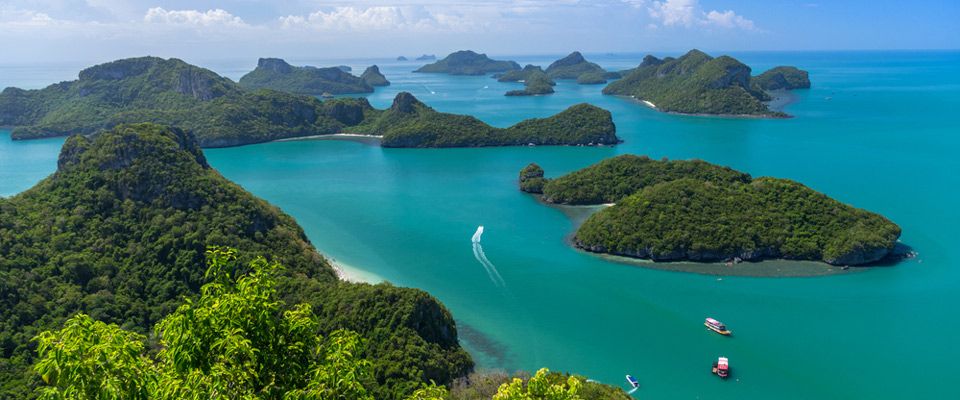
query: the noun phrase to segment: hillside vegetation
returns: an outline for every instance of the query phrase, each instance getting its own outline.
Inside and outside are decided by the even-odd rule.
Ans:
[[[380,285],[355,284],[338,281],[328,261],[317,253],[293,218],[222,177],[208,165],[193,136],[180,130],[152,124],[122,125],[89,139],[74,135],[65,142],[55,173],[32,188],[0,203],[0,398],[25,398],[40,381],[29,373],[34,346],[29,340],[41,331],[61,327],[67,318],[79,312],[139,334],[147,334],[152,326],[182,305],[184,298],[196,295],[204,282],[206,246],[236,246],[238,261],[246,263],[263,254],[286,267],[277,282],[278,295],[289,304],[309,303],[317,315],[321,335],[340,329],[356,331],[365,341],[361,356],[371,359],[373,376],[367,388],[379,399],[398,399],[430,380],[443,384],[467,373],[473,365],[469,355],[458,344],[456,326],[450,314],[436,299],[419,290]]]
[[[490,59],[486,54],[481,54],[468,50],[462,50],[450,54],[446,57],[431,64],[425,65],[413,72],[428,73],[445,73],[453,75],[482,75],[521,69],[518,63],[511,61],[502,61]]]
[[[603,94],[624,95],[651,102],[661,111],[691,114],[746,115],[776,117],[787,117],[783,112],[769,110],[765,102],[771,99],[765,91],[770,87],[762,87],[752,80],[750,67],[729,56],[712,57],[698,50],[692,50],[681,57],[660,59],[648,55],[637,68],[625,72],[622,78],[611,83],[603,89]],[[760,83],[772,80],[769,76],[761,75]]]
[[[363,123],[346,129],[351,132],[382,136],[381,145],[385,147],[461,147],[527,145],[594,145],[619,143],[611,115],[608,111],[586,104],[575,105],[551,117],[525,120],[507,128],[495,128],[474,117],[437,112],[405,91],[395,97],[392,106],[385,110],[371,110]]]
[[[310,66],[293,66],[281,59],[275,58],[259,58],[257,67],[252,71],[246,74],[238,81],[239,85],[247,89],[271,89],[290,93],[310,95],[318,95],[326,93],[333,94],[368,93],[373,92],[373,87],[362,78],[354,76],[340,67],[331,67],[321,68]]]
[[[589,251],[662,261],[688,260],[699,261],[716,261],[737,258],[748,260],[779,258],[820,261],[837,265],[856,265],[874,263],[891,253],[902,231],[898,226],[880,215],[844,204],[794,181],[765,177],[755,179],[744,173],[700,161],[655,161],[645,157],[625,155],[610,159],[555,179],[544,179],[542,170],[533,163],[520,172],[520,189],[532,193],[541,193],[544,201],[563,204],[615,204],[592,215],[578,228],[574,241],[577,246]]]

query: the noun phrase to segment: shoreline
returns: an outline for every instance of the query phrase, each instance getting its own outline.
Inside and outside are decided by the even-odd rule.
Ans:
[[[340,138],[341,139],[380,139],[382,136],[366,134],[344,133],[336,133],[332,134],[328,134],[312,135],[278,139],[271,141],[272,142],[277,142],[298,141],[305,140],[328,139]]]
[[[546,202],[540,196],[536,196],[538,201],[564,214],[573,223],[573,229],[564,236],[563,242],[576,251],[614,263],[651,269],[698,274],[703,275],[775,278],[814,277],[864,272],[885,265],[883,264],[844,267],[831,265],[821,261],[778,259],[767,259],[756,261],[745,261],[729,265],[724,262],[699,262],[686,260],[670,261],[657,261],[605,253],[592,252],[576,246],[574,239],[577,229],[590,215],[614,204],[586,205],[565,205]]]
[[[746,114],[720,114],[698,113],[687,113],[672,111],[665,111],[656,107],[655,104],[647,100],[639,99],[631,95],[616,95],[614,96],[625,98],[637,103],[644,105],[646,107],[665,114],[683,116],[706,117],[710,117],[726,119],[768,119],[773,120],[794,118],[792,115],[781,116]],[[781,108],[796,101],[795,100],[780,106]],[[771,111],[780,111],[780,109],[771,109]]]
[[[324,257],[329,263],[340,281],[355,283],[361,283],[374,284],[386,282],[386,280],[375,274],[356,267],[352,265],[341,262],[331,257],[324,255]]]

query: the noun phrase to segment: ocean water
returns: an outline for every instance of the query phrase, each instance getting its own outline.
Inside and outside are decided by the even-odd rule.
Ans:
[[[351,65],[357,73],[374,61],[394,84],[367,96],[376,107],[387,107],[397,91],[406,90],[440,111],[471,114],[499,127],[528,118],[548,116],[583,101],[611,110],[623,144],[613,147],[526,147],[470,149],[384,149],[368,143],[342,140],[291,141],[205,151],[212,165],[228,177],[294,216],[320,251],[369,278],[424,289],[443,301],[457,319],[461,337],[481,368],[575,371],[602,382],[624,386],[624,374],[638,376],[642,386],[633,396],[648,399],[687,399],[936,398],[953,397],[959,350],[960,269],[951,254],[960,247],[960,167],[956,154],[960,144],[960,52],[758,52],[731,54],[759,71],[784,63],[809,70],[814,88],[795,92],[796,100],[785,109],[796,118],[784,120],[733,119],[664,115],[627,99],[601,95],[602,85],[583,86],[561,80],[554,95],[538,97],[503,97],[504,91],[521,86],[484,78],[411,73],[420,63],[383,60],[290,60],[293,64]],[[676,159],[698,158],[752,173],[794,179],[847,203],[884,214],[903,228],[903,241],[920,253],[915,259],[854,274],[802,278],[726,277],[650,269],[613,262],[569,248],[563,240],[573,227],[570,218],[516,190],[516,174],[526,163],[537,162],[553,177],[624,152]],[[16,143],[0,132],[0,195],[9,196],[25,189],[54,170],[60,139]],[[586,55],[609,70],[637,65],[643,54]],[[255,60],[200,63],[236,80]],[[710,374],[710,365],[719,355],[731,358],[733,377],[723,382]],[[706,332],[701,322],[708,315],[725,321],[735,334],[728,338]],[[478,225],[484,225],[481,256],[470,241]],[[510,58],[544,65],[560,55]],[[27,83],[43,81],[33,75],[17,77]],[[55,67],[50,77],[70,76]],[[491,266],[503,280],[492,279]]]

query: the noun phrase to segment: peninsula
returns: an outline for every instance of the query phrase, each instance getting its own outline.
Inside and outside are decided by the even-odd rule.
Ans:
[[[693,50],[680,57],[659,59],[648,54],[637,68],[623,72],[623,77],[602,89],[604,94],[629,96],[648,103],[660,111],[687,114],[774,117],[789,117],[785,113],[769,109],[765,102],[772,99],[766,90],[809,87],[809,79],[805,85],[776,85],[772,83],[790,78],[789,82],[799,83],[795,75],[802,75],[805,80],[808,74],[792,67],[779,67],[752,80],[750,67],[729,56],[712,57],[698,50]]]
[[[458,343],[456,324],[446,308],[426,292],[384,284],[374,285],[339,282],[329,262],[317,252],[293,218],[231,182],[210,167],[193,136],[181,130],[153,124],[119,125],[92,138],[71,135],[63,145],[55,173],[21,194],[0,201],[0,271],[5,296],[0,297],[0,329],[5,351],[0,354],[0,398],[27,398],[34,394],[29,372],[35,350],[29,339],[41,331],[59,327],[79,310],[99,320],[145,334],[161,318],[181,305],[185,296],[195,296],[205,280],[203,268],[207,246],[229,246],[239,249],[238,258],[246,263],[263,254],[286,266],[278,280],[278,293],[292,303],[309,303],[318,314],[321,333],[350,328],[365,338],[362,350],[371,360],[375,378],[367,383],[377,399],[398,399],[417,386],[433,380],[442,385],[466,374],[474,364]]]
[[[520,190],[539,195],[546,202],[560,204],[615,204],[592,215],[577,229],[574,240],[576,246],[587,251],[659,261],[718,261],[738,258],[749,262],[774,258],[820,261],[834,265],[861,265],[876,262],[890,255],[902,231],[898,226],[880,215],[844,204],[794,181],[769,177],[753,178],[748,174],[702,161],[659,161],[632,155],[622,155],[554,179],[546,179],[540,166],[530,165],[520,172]]]
[[[293,66],[281,59],[275,58],[259,58],[257,68],[242,77],[238,82],[240,86],[249,89],[271,89],[295,94],[318,95],[326,93],[333,94],[369,93],[374,91],[373,87],[364,80],[349,73],[349,67],[344,66],[321,68],[309,66]]]
[[[428,73],[445,73],[453,75],[481,75],[522,69],[518,63],[511,61],[504,61],[492,60],[485,54],[479,54],[475,52],[467,50],[452,53],[446,57],[434,63],[423,66],[413,72]]]
[[[411,93],[400,92],[387,110],[375,110],[367,104],[361,106],[366,117],[362,122],[344,129],[345,132],[382,136],[381,145],[385,147],[464,147],[530,145],[612,145],[620,142],[610,112],[588,104],[575,105],[551,117],[528,119],[507,128],[493,127],[471,116],[444,113],[438,112],[418,100]]]

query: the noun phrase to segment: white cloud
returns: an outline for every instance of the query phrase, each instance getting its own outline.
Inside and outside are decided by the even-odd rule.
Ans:
[[[695,27],[710,27],[747,30],[752,31],[757,29],[753,21],[737,14],[732,10],[720,11],[714,10],[704,11],[698,0],[665,0],[661,1],[649,0],[621,0],[636,8],[646,8],[648,14],[658,26],[691,28]]]
[[[235,26],[239,27],[248,25],[242,19],[222,9],[213,9],[205,11],[191,10],[167,10],[161,7],[149,8],[144,17],[144,21],[149,23],[175,24],[201,26],[205,27],[214,26]]]
[[[738,28],[746,30],[755,30],[756,28],[754,22],[736,14],[732,10],[728,10],[721,12],[714,10],[707,13],[706,16],[707,21],[714,25],[726,28]]]
[[[382,31],[417,31],[417,32],[446,30],[451,31],[463,31],[473,29],[481,25],[476,21],[454,12],[433,12],[422,6],[401,7],[393,6],[375,6],[366,8],[347,6],[341,6],[328,11],[317,11],[304,16],[300,15],[290,15],[279,18],[280,26],[284,28],[307,28],[328,31],[355,32]]]

